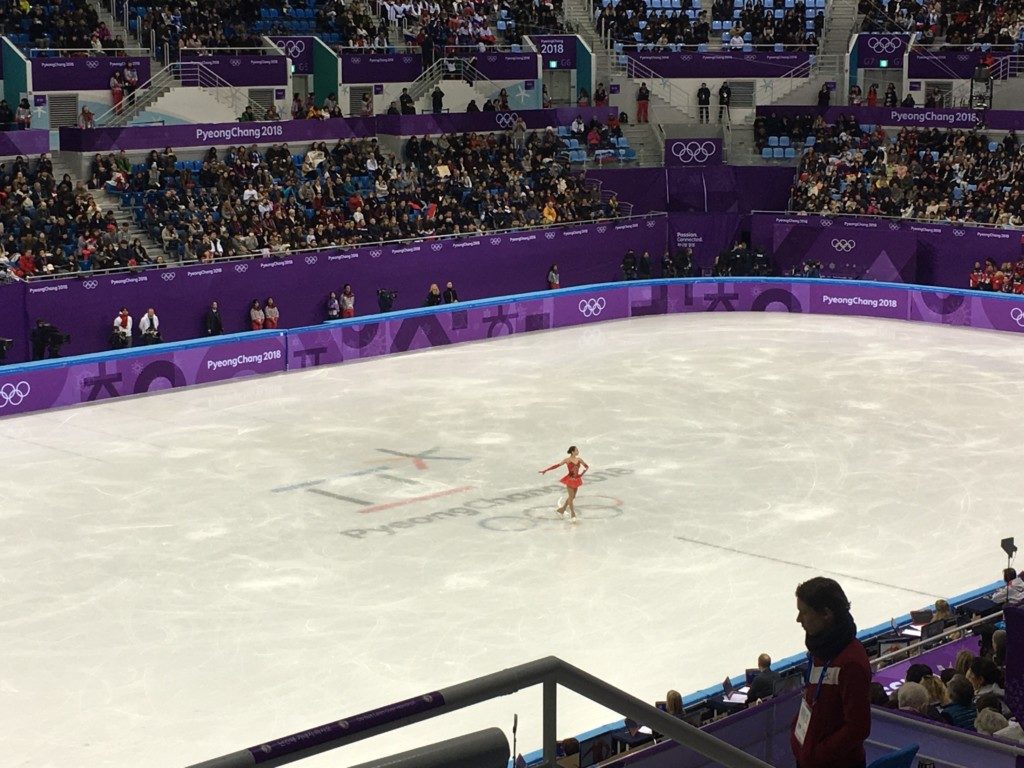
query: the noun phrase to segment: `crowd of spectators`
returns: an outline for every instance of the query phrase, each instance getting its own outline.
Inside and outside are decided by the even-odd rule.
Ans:
[[[6,0],[0,4],[0,33],[10,36],[16,43],[27,49],[51,49],[70,56],[105,55],[123,55],[126,43],[118,36],[114,36],[104,22],[100,21],[96,9],[86,0],[63,0],[58,4],[31,4],[26,1]]]
[[[304,155],[294,155],[285,144],[263,149],[252,146],[209,151],[197,170],[183,166],[172,149],[151,153],[144,163],[132,169],[125,155],[94,158],[91,186],[113,185],[134,201],[137,219],[164,248],[168,260],[205,260],[249,254],[276,254],[295,249],[348,245],[526,227],[618,216],[618,203],[614,197],[604,201],[560,160],[566,144],[552,128],[537,132],[471,133],[409,138],[400,158],[383,151],[376,140],[339,140],[331,149],[324,143],[313,144]]]
[[[102,212],[90,191],[82,182],[74,183],[67,174],[59,181],[54,178],[52,162],[47,153],[33,162],[21,156],[0,165],[0,227],[0,261],[8,274],[18,278],[119,266],[130,268],[147,260],[145,248],[139,239],[131,236],[125,227],[119,227],[111,211]]]
[[[862,32],[891,32],[916,34],[915,46],[980,48],[985,45],[997,49],[1010,49],[1021,40],[1021,34],[1024,29],[1024,9],[1017,3],[994,0],[944,0],[859,0],[858,9],[863,16]]]
[[[805,145],[791,193],[790,210],[817,213],[882,215],[906,218],[959,221],[1006,226],[1024,226],[1024,165],[1019,138],[1012,130],[997,142],[980,130],[954,130],[903,128],[890,133],[879,126],[861,126],[852,114],[829,125],[818,115],[810,114],[795,118],[773,114],[755,121],[755,141],[761,148],[768,136],[789,136],[796,146]]]
[[[715,0],[710,10],[710,18],[706,9],[691,12],[675,9],[651,8],[645,0],[622,0],[614,5],[595,5],[596,27],[603,34],[608,34],[625,49],[633,48],[656,51],[679,50],[697,50],[715,40],[721,40],[722,48],[739,51],[761,49],[774,50],[780,46],[787,50],[815,51],[824,29],[825,18],[822,10],[808,18],[804,0],[797,0],[793,8],[776,9],[758,0],[748,0],[738,9],[724,0]]]
[[[151,38],[155,40],[157,55],[169,54],[172,59],[178,59],[182,53],[201,54],[212,48],[259,48],[264,45],[259,35],[251,30],[258,17],[261,5],[240,0],[221,0],[211,3],[193,3],[175,0],[168,3],[139,4],[134,7],[140,18],[138,33],[140,38],[147,46]]]

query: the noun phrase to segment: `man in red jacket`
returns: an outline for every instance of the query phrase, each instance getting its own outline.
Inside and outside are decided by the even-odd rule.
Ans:
[[[850,612],[850,604],[840,585],[832,579],[817,577],[799,585],[796,591],[798,615],[796,620],[805,629],[809,660],[800,711],[791,731],[791,746],[799,768],[863,768],[867,762],[863,744],[870,732],[870,692],[871,672],[865,649],[856,638],[856,626]]]

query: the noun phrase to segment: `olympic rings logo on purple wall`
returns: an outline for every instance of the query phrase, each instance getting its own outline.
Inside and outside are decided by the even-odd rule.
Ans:
[[[831,242],[831,247],[838,252],[851,252],[856,246],[856,241],[849,239],[833,239]]]
[[[883,37],[869,37],[867,41],[867,46],[872,52],[882,54],[892,54],[899,50],[903,47],[903,41],[901,37],[897,36],[887,36]]]
[[[28,382],[20,380],[17,384],[7,383],[0,387],[0,410],[9,405],[13,407],[19,406],[31,392],[31,388]]]
[[[714,142],[710,141],[678,141],[669,146],[669,150],[672,155],[683,164],[694,163],[706,163],[710,158],[716,154],[717,148]]]

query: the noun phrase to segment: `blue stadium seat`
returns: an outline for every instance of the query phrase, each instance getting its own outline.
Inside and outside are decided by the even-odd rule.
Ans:
[[[999,142],[994,141],[990,141],[988,146],[989,152],[995,152],[1001,146]]]
[[[784,50],[784,45],[781,43],[775,43],[772,49],[776,52],[783,52]]]
[[[722,25],[721,21],[716,20],[712,22],[711,29],[714,31],[718,31],[722,29]]]
[[[743,35],[743,40],[748,43],[752,43],[752,33],[746,31]]]
[[[772,149],[773,159],[783,159],[785,155],[784,154],[784,149],[780,147],[776,147]]]
[[[730,33],[728,32],[723,32],[721,38],[722,42],[724,43],[728,43],[730,39]]]
[[[783,19],[785,14],[784,9],[780,8],[774,10],[774,15],[776,19]]]
[[[745,43],[742,48],[742,52],[748,53],[753,52],[753,45],[748,43]]]
[[[919,744],[912,744],[904,748],[894,751],[871,762],[867,768],[911,768],[914,764],[916,756],[919,750]]]
[[[816,142],[816,137],[812,135],[808,135],[805,139],[804,143],[805,147],[811,147],[815,146]]]
[[[768,147],[776,147],[780,146],[779,136],[770,136],[768,139]]]
[[[789,136],[780,136],[779,139],[778,145],[782,147],[786,147],[790,146],[790,140]]]
[[[796,150],[792,147],[788,147],[784,149],[785,154],[785,158],[790,159],[796,157]]]
[[[766,147],[761,150],[761,154],[762,158],[767,159],[772,159],[772,148]]]

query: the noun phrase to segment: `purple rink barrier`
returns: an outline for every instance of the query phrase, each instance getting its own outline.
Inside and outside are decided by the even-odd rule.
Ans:
[[[690,312],[784,312],[910,320],[1024,333],[1024,298],[961,291],[942,292],[916,286],[826,280],[734,278],[714,279],[659,280],[631,283],[607,283],[358,318],[284,331],[232,336],[0,368],[0,417],[22,413],[258,374],[300,369],[463,342],[632,317]]]
[[[289,58],[294,69],[294,74],[304,75],[313,73],[313,56],[314,36],[287,36],[273,35],[270,40]]]
[[[811,60],[811,54],[804,52],[758,53],[728,52],[722,53],[628,52],[628,59],[643,65],[664,78],[689,78],[693,79],[708,78],[767,78],[783,76],[798,66],[804,66],[802,77],[809,77],[809,68],[805,66]]]
[[[909,35],[900,33],[861,33],[857,35],[856,46],[857,64],[858,68],[878,68],[880,61],[885,60],[889,68],[902,68],[909,40]]]
[[[11,157],[19,155],[36,156],[50,151],[49,142],[49,131],[41,129],[31,130],[10,131],[0,132],[0,157]]]
[[[910,53],[907,68],[908,77],[915,79],[934,80],[971,79],[985,52],[980,50],[972,51],[963,50],[949,51],[923,51],[915,50]],[[990,51],[995,63],[992,75],[1005,78],[1008,74],[1008,70],[999,60],[1015,55],[1012,51]]]
[[[340,139],[373,137],[378,134],[404,136],[458,132],[486,132],[511,129],[517,116],[522,117],[530,130],[569,125],[578,114],[586,121],[596,118],[604,122],[616,112],[616,108],[566,108],[499,112],[405,115],[383,115],[371,118],[340,118],[328,120],[289,120],[274,122],[252,122],[84,129],[73,127],[60,128],[60,150],[92,153],[121,150],[144,150],[169,146],[177,148],[253,144],[334,142]],[[22,131],[8,134],[41,134],[49,132]]]
[[[955,666],[955,661],[957,653],[962,650],[967,650],[977,655],[979,648],[979,637],[971,635],[961,639],[951,642],[876,671],[873,676],[872,680],[884,686],[886,693],[890,694],[899,688],[905,680],[909,667],[914,664],[927,664],[936,676],[940,675],[941,670]]]
[[[199,63],[207,67],[229,84],[236,87],[259,86],[282,86],[288,84],[288,61],[286,56],[239,55],[231,56],[210,56],[183,54],[179,60],[183,63]],[[183,85],[189,85],[189,75],[183,74]]]
[[[367,53],[365,54],[341,54],[341,84],[384,83],[410,83],[415,80],[422,74],[423,68],[421,56],[417,54],[399,54]]]
[[[689,167],[713,165],[721,165],[723,161],[723,153],[722,140],[715,138],[673,138],[665,140],[665,149],[664,154],[666,167]]]
[[[358,734],[383,725],[444,706],[445,702],[441,692],[433,692],[415,698],[406,700],[340,720],[332,722],[263,744],[248,748],[254,763],[258,764],[318,746],[339,738]]]
[[[34,92],[110,90],[110,77],[117,72],[121,72],[129,61],[135,65],[140,86],[147,83],[151,78],[150,61],[149,57],[116,57],[98,56],[96,57],[46,58],[31,59],[32,87]]]
[[[648,250],[658,262],[666,239],[665,215],[597,222],[590,224],[485,235],[480,237],[399,243],[354,249],[294,253],[282,259],[261,258],[236,262],[184,266],[175,268],[20,283],[11,291],[13,297],[22,288],[21,329],[0,330],[0,337],[26,338],[28,319],[44,318],[74,337],[62,350],[67,356],[107,350],[109,331],[118,308],[127,305],[136,321],[149,306],[157,309],[163,338],[169,342],[196,338],[201,332],[202,319],[210,302],[217,299],[227,334],[247,329],[248,306],[253,298],[273,297],[280,308],[282,329],[314,325],[324,319],[327,294],[350,282],[357,297],[356,314],[363,317],[377,312],[376,291],[383,288],[396,291],[395,310],[421,307],[430,284],[452,280],[464,301],[543,289],[550,264],[557,262],[565,288],[617,279],[622,256],[627,249]]]
[[[951,223],[904,221],[866,217],[830,217],[792,214],[754,214],[751,218],[751,244],[764,248],[777,272],[785,274],[809,260],[821,261],[825,275],[854,279],[888,280],[952,288],[965,286],[974,262],[991,257],[996,263],[1015,262],[1021,257],[1021,235],[1019,230],[958,226]]]
[[[56,407],[103,401],[119,397],[203,384],[254,375],[283,372],[286,364],[286,341],[283,333],[266,332],[256,335],[227,337],[211,342],[205,340],[162,347],[148,347],[116,354],[94,355],[58,361],[50,361],[22,367],[12,374],[0,368],[0,415],[5,416]]]

